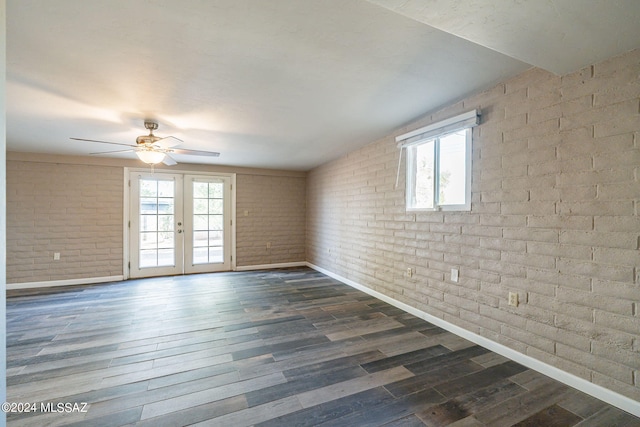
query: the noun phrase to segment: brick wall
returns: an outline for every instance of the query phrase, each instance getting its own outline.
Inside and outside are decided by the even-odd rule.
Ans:
[[[7,165],[7,283],[33,282],[122,275],[123,237],[123,169],[117,167],[9,161]],[[54,261],[54,252],[60,252],[60,261]]]
[[[502,84],[425,117],[387,137],[308,173],[307,261],[492,340],[636,400],[640,398],[640,50],[561,77],[534,68]],[[440,212],[406,213],[404,203],[404,162],[399,187],[394,189],[399,154],[393,136],[475,108],[482,109],[482,124],[474,129],[472,212]],[[508,292],[518,292],[521,303],[517,308],[507,305]],[[450,281],[450,269],[459,267],[460,279],[457,284]],[[417,272],[411,279],[404,274],[409,266]]]
[[[237,187],[237,230],[237,266],[244,266],[298,262],[305,262],[305,224],[306,218],[305,201],[306,177],[250,175],[238,174],[236,179]],[[271,248],[266,248],[269,242]]]
[[[124,177],[123,160],[88,158],[92,164],[85,164],[82,158],[61,157],[12,153],[7,164],[7,283],[18,283],[119,276],[123,275],[123,221]],[[305,175],[297,172],[271,171],[224,167],[214,171],[205,166],[180,164],[182,171],[236,173],[237,221],[236,246],[237,266],[305,261]],[[126,165],[140,168],[140,163],[132,160]],[[52,260],[55,252],[62,254],[59,261]],[[267,241],[271,243],[271,249],[266,249]]]

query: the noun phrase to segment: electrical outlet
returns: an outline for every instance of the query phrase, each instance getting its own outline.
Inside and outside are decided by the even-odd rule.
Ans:
[[[272,248],[271,247],[271,242],[267,242],[266,247],[268,249]]]
[[[454,282],[458,282],[459,278],[459,270],[457,269],[452,268],[451,271],[451,281]]]
[[[411,268],[407,268],[407,275],[408,277],[412,277],[413,275],[413,269]]]
[[[509,292],[508,300],[508,304],[511,306],[517,307],[519,303],[518,298],[518,293],[513,292]]]
[[[56,261],[60,260],[60,254],[61,253],[55,252],[53,256],[53,260]]]

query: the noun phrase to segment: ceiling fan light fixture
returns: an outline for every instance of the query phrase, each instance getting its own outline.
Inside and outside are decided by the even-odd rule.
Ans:
[[[158,128],[157,122],[149,121],[145,121],[145,128],[149,130],[149,135],[137,136],[135,145],[123,143],[80,138],[70,138],[74,140],[83,141],[94,143],[108,144],[128,147],[127,150],[120,149],[116,151],[101,152],[89,153],[95,155],[128,152],[135,152],[139,160],[151,166],[153,171],[153,166],[161,162],[168,166],[172,166],[178,163],[169,154],[182,154],[196,156],[203,156],[218,157],[221,153],[181,148],[172,148],[184,141],[174,136],[160,137],[153,135],[153,131]]]
[[[135,150],[136,154],[141,161],[150,165],[154,165],[159,163],[163,161],[165,157],[165,153],[151,150]]]

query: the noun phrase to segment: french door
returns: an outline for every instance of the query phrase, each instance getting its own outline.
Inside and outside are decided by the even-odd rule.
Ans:
[[[231,205],[230,200],[231,178],[226,176],[194,175],[161,173],[134,173],[130,174],[129,277],[143,277],[184,274],[200,272],[227,271],[231,269]]]

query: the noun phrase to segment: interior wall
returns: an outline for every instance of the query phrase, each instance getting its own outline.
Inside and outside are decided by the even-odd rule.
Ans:
[[[562,77],[534,68],[502,84],[422,118],[389,136],[311,171],[307,179],[307,256],[308,262],[458,326],[640,402],[640,78],[640,51],[635,51]],[[468,212],[405,212],[403,157],[398,188],[394,187],[400,154],[394,136],[475,108],[481,108],[481,123],[473,132],[472,210]],[[508,292],[518,292],[520,306],[508,306]],[[459,269],[459,283],[450,281],[451,268]],[[407,267],[415,269],[413,277],[406,276]]]
[[[8,161],[7,167],[7,283],[33,282],[118,276],[123,275],[123,168],[110,166],[32,162],[24,161]],[[54,260],[55,252],[60,253],[60,260]]]
[[[306,185],[306,177],[250,175],[238,175],[236,180],[237,188],[237,232],[237,263],[238,267],[288,263],[305,261]]]
[[[6,144],[6,0],[0,0],[0,130],[0,240],[0,259],[6,259]],[[0,401],[6,402],[6,291],[4,285],[0,291]],[[6,264],[0,263],[0,283],[6,284]],[[6,422],[6,413],[0,414],[0,426],[4,426]]]
[[[65,156],[51,156],[22,153],[9,153],[7,164],[7,282],[11,284],[116,277],[123,275],[123,232],[124,166],[140,168],[140,162]],[[181,171],[236,173],[237,221],[236,253],[238,266],[304,261],[305,212],[304,207],[306,180],[304,172],[297,172],[180,164]],[[271,242],[271,250],[266,250],[266,241]],[[53,260],[56,252],[60,253],[60,260]]]

